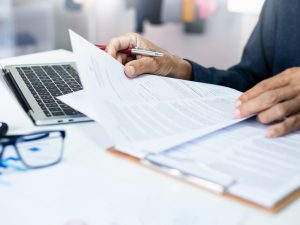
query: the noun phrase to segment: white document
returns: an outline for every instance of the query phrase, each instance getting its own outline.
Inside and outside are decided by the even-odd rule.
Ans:
[[[74,161],[63,161],[59,164],[48,168],[12,174],[4,174],[0,176],[0,197],[3,204],[1,204],[1,224],[6,225],[124,225],[180,225],[184,224],[193,225],[205,224],[206,225],[240,225],[245,215],[243,211],[229,206],[225,208],[195,199],[188,193],[184,195],[178,195],[178,192],[166,192],[166,188],[154,184],[150,185],[145,182],[130,182],[121,176],[116,177],[106,170],[99,170],[82,163]]]
[[[264,139],[264,126],[260,125],[254,121],[240,122],[232,118],[234,103],[241,93],[231,89],[223,87],[150,75],[146,75],[133,79],[129,79],[124,75],[123,66],[104,52],[100,50],[76,34],[71,32],[72,45],[84,90],[59,98],[68,104],[99,122],[112,137],[118,149],[140,158],[146,158],[163,165],[176,169],[181,172],[219,184],[229,193],[245,198],[267,207],[271,207],[300,186],[300,149],[300,131],[283,138],[273,139]]]
[[[226,185],[227,192],[257,203],[265,207],[271,207],[288,195],[300,187],[300,131],[296,132],[285,137],[274,139],[269,139],[264,137],[266,126],[261,125],[254,120],[249,120],[228,128],[223,129],[207,136],[170,150],[160,155],[150,157],[156,162],[191,173],[196,176],[201,176],[207,179],[213,179],[223,185]],[[223,174],[225,178],[221,179],[214,175],[213,171]],[[226,176],[232,178],[235,182],[226,181]],[[206,165],[209,169],[205,170],[202,165]]]
[[[77,64],[78,69],[85,92],[87,105],[75,107],[79,105],[68,100],[67,104],[86,114],[102,125],[114,140],[118,148],[126,148],[137,149],[144,152],[159,152],[173,146],[178,145],[240,121],[233,119],[234,102],[239,97],[241,93],[235,90],[223,87],[150,75],[145,75],[138,78],[132,79],[127,78],[124,73],[124,66],[110,56],[76,34],[70,30],[72,45]],[[93,111],[93,114],[86,113],[86,111]],[[93,109],[85,110],[85,106]],[[73,102],[77,101],[74,94]],[[64,101],[63,96],[60,100]]]

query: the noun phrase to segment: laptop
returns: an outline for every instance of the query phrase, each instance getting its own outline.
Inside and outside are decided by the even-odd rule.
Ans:
[[[49,64],[27,65],[14,65],[6,66],[3,70],[5,79],[26,112],[37,126],[44,125],[50,125],[70,123],[78,122],[91,121],[91,120],[83,114],[75,110],[59,100],[56,97],[78,91],[83,89],[76,67],[75,63],[61,63],[59,64]]]

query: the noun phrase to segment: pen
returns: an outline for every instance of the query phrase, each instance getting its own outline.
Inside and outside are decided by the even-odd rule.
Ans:
[[[148,49],[136,48],[126,48],[128,49],[120,50],[119,52],[130,55],[140,55],[154,57],[163,57],[164,54],[160,52],[154,51]],[[105,50],[106,48],[106,46],[104,45],[100,45],[96,44],[95,46],[99,48],[100,49]]]

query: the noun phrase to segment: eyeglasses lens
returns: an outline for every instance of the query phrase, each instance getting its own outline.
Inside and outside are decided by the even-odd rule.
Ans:
[[[63,145],[63,139],[60,132],[51,132],[49,133],[40,133],[21,137],[17,142],[16,145],[20,155],[25,164],[31,167],[41,167],[51,165],[58,162],[61,158]]]

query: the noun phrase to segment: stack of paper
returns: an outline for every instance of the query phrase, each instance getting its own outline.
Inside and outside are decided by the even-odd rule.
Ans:
[[[161,169],[184,177],[209,188],[239,196],[267,207],[272,207],[292,192],[300,187],[300,132],[274,140],[264,138],[263,132],[265,127],[252,120],[248,121],[233,120],[234,101],[240,96],[241,92],[224,87],[150,75],[146,75],[133,79],[127,78],[124,74],[124,66],[104,52],[71,31],[71,41],[84,91],[78,92],[59,98],[79,111],[89,116],[103,126],[113,139],[117,149],[126,153],[140,158],[145,162],[152,164]]]
[[[238,122],[232,116],[235,99],[242,93],[235,90],[218,86],[149,75],[145,75],[135,79],[129,79],[124,74],[124,66],[107,54],[71,31],[71,41],[84,91],[60,99],[87,115],[102,125],[115,141],[116,146],[120,149],[133,149],[140,153],[160,152],[174,146],[210,133],[219,129]],[[78,99],[84,101],[79,103]]]

